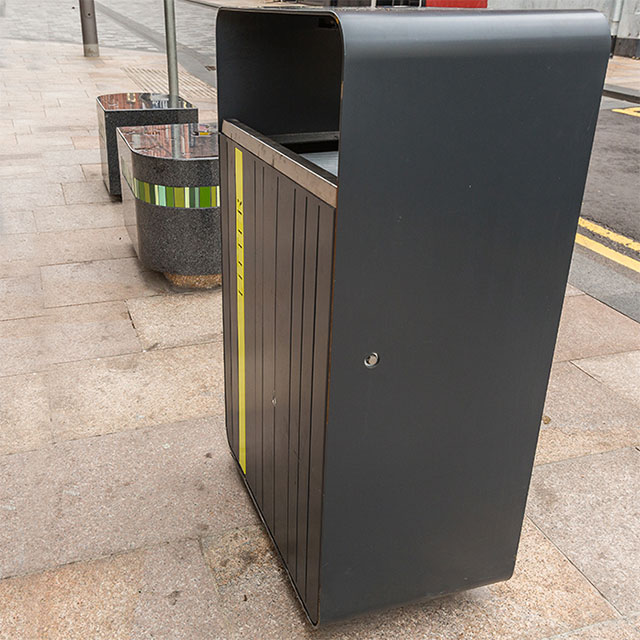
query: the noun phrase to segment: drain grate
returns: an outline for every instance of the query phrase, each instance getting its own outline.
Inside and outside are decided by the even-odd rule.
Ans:
[[[168,82],[165,70],[130,67],[123,68],[127,74],[136,84],[141,91],[164,93],[168,93]],[[179,81],[180,95],[185,99],[190,100],[198,98],[208,100],[216,100],[216,89],[188,72],[183,71],[179,73]]]

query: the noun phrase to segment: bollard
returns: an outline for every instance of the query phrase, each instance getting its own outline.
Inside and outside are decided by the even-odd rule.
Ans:
[[[621,19],[623,11],[624,0],[614,0],[614,4],[612,12],[611,23],[611,42],[610,57],[614,56],[616,43]]]
[[[85,57],[99,57],[99,48],[95,14],[94,0],[79,0],[81,23],[84,51]]]
[[[165,29],[168,75],[168,92],[170,96],[170,106],[176,106],[172,103],[177,99],[179,93],[177,55],[176,32],[175,25],[175,9],[174,0],[164,0]]]

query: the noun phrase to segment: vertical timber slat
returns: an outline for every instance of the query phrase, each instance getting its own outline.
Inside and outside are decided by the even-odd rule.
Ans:
[[[264,462],[263,439],[264,424],[263,419],[263,373],[264,365],[263,342],[263,320],[264,298],[263,281],[264,261],[263,228],[263,218],[261,214],[264,204],[264,165],[251,156],[254,169],[255,180],[254,184],[256,243],[255,268],[255,356],[256,378],[256,422],[250,426],[255,430],[255,439],[256,461],[258,469],[254,491],[256,499],[262,509],[264,504],[263,493]]]
[[[318,215],[317,206],[313,207],[312,198],[307,197],[306,220],[303,313],[302,322],[302,351],[300,417],[299,427],[300,435],[300,459],[298,483],[298,560],[297,558],[299,588],[306,601],[307,567],[308,506],[309,490],[309,460],[311,425],[311,400],[313,376],[314,333],[316,292],[316,279],[317,231]]]
[[[295,192],[294,199],[293,256],[291,344],[289,407],[289,465],[288,508],[288,544],[287,563],[294,579],[298,579],[297,553],[298,503],[298,482],[300,447],[300,414],[302,335],[302,320],[305,238],[306,197],[304,191],[298,188]]]
[[[244,283],[245,311],[245,379],[246,442],[247,480],[251,485],[255,486],[257,474],[257,467],[255,439],[252,429],[248,425],[256,425],[256,414],[259,407],[256,402],[256,359],[255,338],[255,322],[256,256],[255,227],[256,214],[255,191],[255,163],[253,157],[244,153],[244,192],[243,196],[244,238],[244,267],[245,279]]]
[[[314,346],[314,363],[311,422],[308,520],[307,569],[306,584],[307,604],[312,619],[317,620],[318,610],[321,532],[323,470],[327,396],[328,386],[329,342],[333,264],[334,224],[334,210],[323,203],[318,203],[318,237],[316,283],[316,304]]]
[[[263,274],[263,402],[262,410],[263,414],[263,515],[273,534],[274,532],[274,518],[275,496],[274,484],[275,466],[274,455],[275,451],[274,428],[275,368],[275,309],[276,261],[277,203],[277,173],[271,167],[264,168],[263,239],[264,263]]]
[[[294,203],[294,183],[281,175],[278,182],[278,206],[276,252],[276,304],[275,377],[274,436],[275,458],[274,462],[275,480],[275,517],[274,531],[277,544],[282,555],[287,558],[288,529],[287,520],[288,512],[289,412],[290,359],[291,347],[291,289]]]

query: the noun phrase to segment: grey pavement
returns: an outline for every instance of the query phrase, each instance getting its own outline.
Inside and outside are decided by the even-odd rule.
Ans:
[[[22,2],[15,0],[7,0],[3,3],[5,20],[0,19],[1,37],[39,42],[47,41],[82,43],[80,27],[79,6],[78,0],[69,0],[62,2],[48,2],[44,0],[29,0],[29,2]],[[159,51],[158,47],[144,38],[139,37],[133,31],[124,29],[120,23],[105,15],[98,15],[98,33],[100,41],[108,46],[151,51]]]

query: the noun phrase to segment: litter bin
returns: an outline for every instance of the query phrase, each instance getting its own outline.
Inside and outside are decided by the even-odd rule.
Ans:
[[[597,12],[547,12],[251,10],[220,9],[217,20],[218,106],[221,129],[221,159],[226,416],[229,444],[249,491],[311,621],[315,624],[508,579],[513,570],[610,43],[607,21]]]
[[[96,100],[103,181],[111,196],[121,196],[121,186],[118,161],[116,129],[120,127],[153,124],[198,122],[198,112],[195,106],[178,97],[173,100],[168,94],[132,93],[107,94],[98,96]]]
[[[175,285],[194,288],[210,288],[221,284],[221,244],[219,192],[218,130],[216,124],[171,124],[118,128],[118,148],[121,172],[124,179],[123,194],[124,221],[139,259],[147,268],[161,272]]]

